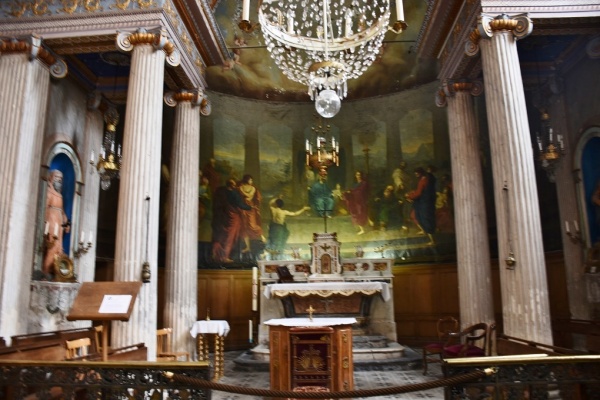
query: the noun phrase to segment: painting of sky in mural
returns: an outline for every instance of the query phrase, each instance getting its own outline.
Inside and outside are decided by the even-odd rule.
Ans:
[[[238,26],[241,16],[242,1],[219,1],[215,10],[215,18],[220,28],[231,56],[224,64],[207,68],[207,76],[208,86],[213,90],[223,93],[262,100],[283,101],[310,101],[305,86],[291,80],[281,73],[271,58],[259,28],[250,33],[242,32]],[[427,2],[416,0],[404,0],[405,18],[409,26],[404,32],[397,34],[392,31],[387,32],[379,55],[369,69],[358,79],[348,81],[348,99],[355,99],[388,94],[414,87],[434,80],[436,73],[434,64],[417,59],[414,47],[426,10]],[[256,20],[256,9],[252,8],[250,18]]]

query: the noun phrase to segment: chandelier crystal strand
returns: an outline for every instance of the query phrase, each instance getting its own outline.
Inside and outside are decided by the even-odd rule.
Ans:
[[[341,100],[347,96],[347,80],[358,78],[375,60],[381,48],[384,36],[388,28],[390,13],[389,0],[302,0],[298,5],[297,0],[266,0],[261,3],[258,13],[258,18],[269,53],[282,72],[290,79],[307,86],[309,95],[320,115],[327,118],[333,117],[340,109]]]

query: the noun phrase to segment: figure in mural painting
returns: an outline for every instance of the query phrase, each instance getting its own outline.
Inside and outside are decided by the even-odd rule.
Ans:
[[[401,161],[398,169],[397,167],[392,173],[392,178],[395,196],[400,199],[404,199],[406,194],[411,186],[411,178],[410,174],[406,171],[407,165],[406,161]],[[407,225],[409,221],[410,217],[410,207],[405,207],[403,203],[400,210],[402,222],[402,227],[405,231],[408,229]]]
[[[378,228],[382,231],[386,231],[387,229],[394,228],[401,225],[402,214],[401,213],[401,208],[403,204],[403,200],[396,197],[395,191],[393,185],[387,185],[379,196],[376,196],[374,200],[375,208],[375,217]]]
[[[437,192],[436,201],[436,226],[439,232],[454,232],[453,196],[453,187],[451,179],[448,174],[444,174],[440,180],[440,191]]]
[[[340,184],[338,182],[332,191],[332,195],[334,200],[334,215],[347,215],[348,213],[345,207],[344,194]]]
[[[412,203],[413,207],[411,212],[411,216],[420,230],[417,234],[426,234],[430,240],[428,244],[432,245],[435,244],[433,237],[436,228],[435,213],[436,192],[435,187],[435,182],[432,174],[427,173],[423,168],[419,167],[415,169],[415,176],[417,180],[417,185],[416,189],[406,194],[406,199]]]
[[[242,219],[241,210],[251,210],[251,207],[244,202],[240,193],[237,189],[237,185],[235,179],[229,179],[225,186],[218,187],[214,194],[213,199],[213,217],[212,226],[213,234],[212,239],[213,243],[212,256],[213,260],[219,262],[233,262],[231,255],[233,249],[238,243],[242,229]]]
[[[215,158],[211,158],[206,164],[202,170],[202,174],[208,179],[211,193],[216,193],[217,188],[221,187],[221,177],[220,173],[216,170],[216,163],[217,163]]]
[[[346,207],[351,216],[353,224],[358,228],[357,234],[361,235],[365,233],[364,228],[369,222],[368,213],[369,185],[362,172],[360,171],[355,171],[355,177],[356,181],[352,189],[344,192],[344,198],[346,205]]]
[[[42,272],[46,275],[51,275],[53,272],[55,258],[63,254],[63,234],[69,232],[70,228],[70,223],[64,211],[62,191],[63,175],[60,170],[53,169],[49,171],[47,179],[45,222],[45,236],[47,237],[46,246],[42,268]]]
[[[211,251],[212,229],[211,225],[212,217],[212,195],[208,178],[200,172],[200,183],[198,193],[198,261],[200,265],[210,262],[211,258]]]
[[[326,169],[321,169],[318,174],[317,182],[316,180],[310,188],[309,195],[309,202],[312,209],[319,217],[326,217],[331,218],[334,202],[331,189],[327,184],[327,173]]]
[[[301,215],[305,210],[310,210],[310,206],[306,206],[294,212],[283,209],[284,203],[282,196],[279,196],[270,200],[269,204],[271,213],[271,221],[269,225],[269,236],[268,247],[279,252],[283,252],[290,234],[290,232],[285,221],[287,216],[293,217]]]
[[[251,252],[251,241],[256,241],[258,240],[264,243],[266,240],[263,234],[260,209],[262,198],[259,190],[254,186],[254,182],[252,176],[246,173],[243,177],[238,187],[238,189],[244,201],[251,209],[241,211],[243,224],[242,231],[242,235],[244,242],[243,254]]]

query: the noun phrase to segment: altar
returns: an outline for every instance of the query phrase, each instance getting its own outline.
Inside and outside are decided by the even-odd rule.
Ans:
[[[394,311],[393,288],[392,259],[384,258],[341,258],[339,249],[340,244],[335,233],[313,234],[310,260],[258,260],[260,276],[257,294],[260,298],[258,337],[258,345],[252,350],[256,359],[269,359],[269,327],[265,321],[308,317],[310,308],[314,316],[320,318],[352,318],[356,320],[351,326],[353,336],[363,342],[376,338],[385,344],[378,348],[367,344],[365,349],[361,349],[365,358],[380,357],[394,357],[403,352],[403,347],[398,344]],[[360,359],[355,348],[354,353],[355,359]],[[283,275],[285,275],[285,283],[280,282]]]

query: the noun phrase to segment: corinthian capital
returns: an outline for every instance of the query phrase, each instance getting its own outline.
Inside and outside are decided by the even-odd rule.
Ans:
[[[509,31],[513,34],[515,38],[520,39],[527,37],[533,31],[533,23],[527,14],[523,14],[511,16],[504,14],[499,15],[494,17],[487,14],[479,15],[478,28],[481,37],[486,38],[491,38],[495,32],[504,31]]]

